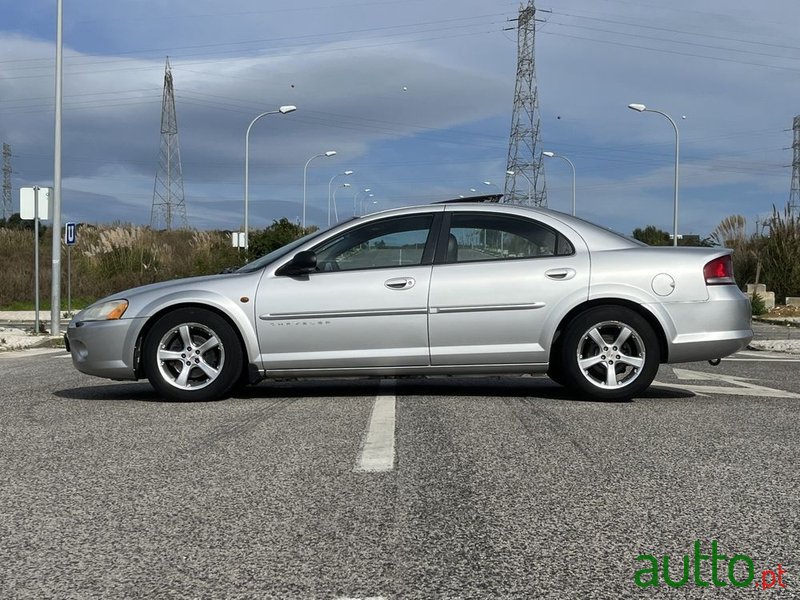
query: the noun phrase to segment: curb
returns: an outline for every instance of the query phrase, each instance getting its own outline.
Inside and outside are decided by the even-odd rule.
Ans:
[[[767,324],[782,325],[790,327],[800,328],[800,323],[796,320],[792,320],[788,318],[772,317],[752,316],[752,320],[758,322]]]

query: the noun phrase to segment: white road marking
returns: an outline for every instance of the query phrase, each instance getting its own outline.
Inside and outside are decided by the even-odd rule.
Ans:
[[[394,383],[383,380],[381,384],[382,393],[376,397],[370,421],[364,443],[354,469],[357,472],[383,472],[392,470],[394,466],[395,424],[395,404]]]
[[[723,358],[723,362],[734,361],[763,362],[800,362],[800,356],[786,353],[762,351],[740,351],[730,357]]]
[[[672,368],[679,380],[690,381],[713,381],[730,384],[729,386],[713,385],[682,384],[668,383],[654,381],[653,384],[669,387],[688,390],[701,395],[705,394],[715,394],[764,397],[773,398],[800,398],[799,394],[749,383],[752,379],[727,375],[694,371],[686,369]]]

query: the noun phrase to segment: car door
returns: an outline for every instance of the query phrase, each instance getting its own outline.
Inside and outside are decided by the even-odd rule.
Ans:
[[[584,242],[573,233],[573,241],[553,226],[530,217],[486,211],[448,211],[444,226],[447,242],[437,254],[431,281],[430,302],[431,365],[519,364],[547,362],[550,337],[561,312],[587,298],[589,281],[589,257]]]
[[[435,211],[360,222],[312,248],[317,258],[317,270],[307,275],[287,277],[266,272],[259,285],[256,306],[257,327],[264,368],[268,370],[326,369],[353,369],[373,367],[429,365],[427,304],[433,257],[432,223],[441,219]]]

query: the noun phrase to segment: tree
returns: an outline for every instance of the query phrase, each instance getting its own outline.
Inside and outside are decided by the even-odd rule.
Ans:
[[[648,225],[643,229],[637,228],[632,232],[632,236],[636,239],[651,246],[667,246],[672,245],[672,241],[670,238],[670,234],[652,225]]]
[[[15,230],[28,230],[33,231],[34,227],[34,220],[23,220],[20,215],[20,213],[14,213],[7,219],[0,219],[0,228]],[[47,226],[40,220],[39,223],[39,231],[41,237],[47,229]]]
[[[249,243],[248,260],[254,259],[277,249],[318,229],[314,226],[304,228],[297,224],[293,223],[284,217],[279,220],[274,220],[272,224],[262,231],[250,233]]]

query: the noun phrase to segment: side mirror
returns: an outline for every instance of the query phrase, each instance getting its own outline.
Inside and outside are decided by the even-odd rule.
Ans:
[[[316,269],[317,261],[316,255],[313,251],[307,250],[299,252],[287,263],[278,270],[275,274],[280,276],[287,275],[291,276],[305,274],[312,272]]]

